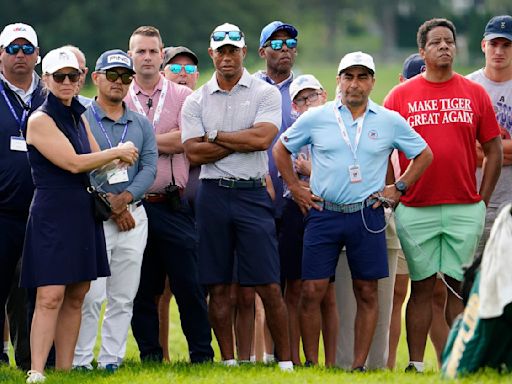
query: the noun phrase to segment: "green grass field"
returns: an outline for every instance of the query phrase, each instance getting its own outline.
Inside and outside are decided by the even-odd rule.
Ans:
[[[298,368],[292,373],[283,373],[275,366],[267,366],[260,364],[229,368],[224,367],[217,363],[198,366],[192,366],[186,363],[188,354],[185,339],[181,331],[178,312],[174,299],[171,306],[170,343],[171,364],[141,364],[138,357],[138,352],[133,336],[129,336],[125,363],[118,372],[112,375],[102,371],[66,373],[47,371],[47,383],[51,384],[55,383],[78,384],[83,383],[108,384],[133,383],[148,384],[171,383],[202,383],[206,384],[229,383],[260,383],[264,384],[275,383],[321,383],[325,384],[346,381],[357,383],[380,383],[384,382],[403,383],[409,383],[413,381],[418,384],[440,382],[441,380],[432,346],[428,343],[425,361],[426,367],[426,373],[422,375],[402,373],[407,363],[407,351],[404,337],[401,338],[398,352],[397,367],[395,371],[377,371],[364,374],[353,374],[337,369],[326,369],[321,367],[309,368]],[[461,383],[485,383],[512,382],[512,376],[499,375],[494,372],[485,372],[457,381]],[[1,366],[0,371],[0,383],[24,383],[25,373],[14,368]],[[215,361],[221,360],[217,344],[214,341]],[[99,345],[95,346],[97,353]]]

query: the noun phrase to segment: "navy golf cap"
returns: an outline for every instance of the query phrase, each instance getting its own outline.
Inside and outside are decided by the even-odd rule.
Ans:
[[[484,40],[491,40],[497,38],[504,38],[512,41],[512,16],[508,15],[499,15],[501,16],[496,16],[490,19],[486,26],[484,34]]]
[[[292,38],[297,38],[298,32],[295,27],[290,24],[287,24],[280,21],[273,21],[264,27],[261,32],[260,39],[260,49],[264,45],[274,32],[280,30],[284,30],[288,32]]]
[[[125,68],[129,70],[133,73],[135,73],[133,66],[133,62],[130,56],[125,52],[119,49],[113,49],[105,52],[101,54],[96,63],[95,71],[100,71],[109,69],[114,68]]]
[[[414,53],[406,58],[403,64],[402,76],[407,79],[409,79],[415,76],[420,73],[424,72],[426,68],[425,63],[422,57],[418,53]]]

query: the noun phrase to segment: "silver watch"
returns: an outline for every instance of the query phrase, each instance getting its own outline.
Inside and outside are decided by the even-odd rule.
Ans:
[[[207,140],[210,144],[211,143],[215,142],[216,138],[217,138],[218,132],[217,130],[212,130],[207,133]]]

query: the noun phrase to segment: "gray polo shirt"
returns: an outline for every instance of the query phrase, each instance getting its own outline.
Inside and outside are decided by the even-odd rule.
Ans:
[[[124,113],[120,119],[116,121],[111,120],[105,113],[94,99],[84,114],[90,125],[91,131],[102,150],[117,146],[122,141],[124,142],[131,141],[139,151],[139,158],[137,162],[128,168],[128,182],[123,182],[110,185],[107,180],[101,187],[105,192],[110,192],[118,194],[126,190],[132,194],[134,201],[140,200],[146,191],[153,183],[156,176],[157,149],[155,137],[151,124],[147,118],[139,114],[128,109],[123,101]],[[102,129],[91,108],[94,108],[104,129]],[[126,133],[124,139],[122,138],[126,127]]]
[[[281,123],[281,96],[278,89],[252,76],[244,69],[243,76],[230,92],[220,89],[215,72],[208,82],[189,96],[185,101],[181,114],[182,142],[195,138],[204,136],[206,132],[213,130],[232,132],[250,128],[255,124],[264,122],[274,124],[277,130]],[[268,174],[268,156],[266,151],[256,151],[254,152],[242,153],[236,152],[215,162],[202,165],[200,179],[230,178],[243,179],[261,178]]]

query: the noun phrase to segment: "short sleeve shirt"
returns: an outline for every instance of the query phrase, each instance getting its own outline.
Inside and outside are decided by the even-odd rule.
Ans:
[[[214,130],[226,132],[233,132],[247,129],[258,123],[272,123],[278,129],[281,123],[281,97],[279,91],[274,87],[253,77],[245,69],[239,81],[229,92],[221,89],[218,84],[215,73],[207,83],[193,93],[185,102],[182,113],[182,142],[195,138],[202,137],[208,132]],[[268,174],[268,156],[266,151],[256,151],[245,153],[235,152],[215,162],[202,165],[200,179],[230,178],[241,179],[261,178]]]
[[[382,108],[370,100],[365,115],[359,144],[356,151],[357,159],[354,159],[353,154],[343,139],[335,113],[340,113],[353,146],[354,145],[358,120],[354,120],[349,110],[344,106],[334,109],[335,102],[329,102],[317,108],[311,108],[297,119],[295,123],[281,135],[281,142],[292,153],[298,152],[303,145],[311,144],[312,171],[310,180],[312,192],[327,201],[339,204],[346,204],[364,201],[373,193],[382,190],[385,184],[385,179],[389,156],[392,150],[396,148],[402,151],[410,158],[414,158],[426,148],[426,143],[407,123],[403,118],[396,113]],[[352,183],[349,177],[349,167],[358,163],[363,181]]]
[[[449,81],[437,83],[428,81],[422,76],[417,76],[395,87],[386,98],[384,106],[400,113],[425,140],[431,148],[434,157],[432,162],[416,183],[412,185],[401,199],[402,203],[409,206],[427,206],[443,204],[472,204],[480,201],[482,197],[477,193],[475,176],[476,164],[476,153],[475,142],[484,143],[500,135],[490,98],[482,86],[455,73]],[[408,167],[408,160],[400,153],[400,166],[403,171]]]

